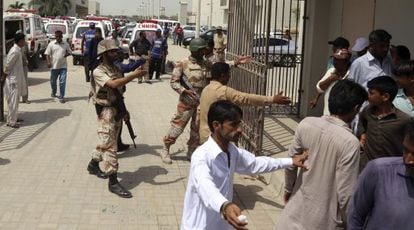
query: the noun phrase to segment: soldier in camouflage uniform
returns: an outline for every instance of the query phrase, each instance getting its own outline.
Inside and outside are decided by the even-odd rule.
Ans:
[[[189,58],[177,63],[173,71],[170,85],[176,92],[180,94],[176,113],[171,121],[171,126],[167,134],[163,139],[164,147],[161,153],[161,158],[164,163],[171,164],[172,162],[169,151],[171,146],[182,133],[185,127],[191,118],[191,125],[190,138],[187,143],[188,147],[187,158],[190,159],[192,153],[199,144],[199,140],[198,129],[196,119],[196,112],[199,102],[199,96],[202,90],[207,85],[207,73],[211,65],[211,63],[203,58],[205,49],[207,45],[206,41],[200,38],[196,38],[191,41],[190,46],[191,55]],[[183,79],[188,79],[188,81]]]
[[[92,93],[92,97],[98,117],[98,134],[99,142],[92,154],[92,159],[87,168],[90,174],[94,174],[101,178],[105,178],[109,176],[109,182],[108,187],[109,191],[118,195],[121,197],[128,198],[132,197],[131,193],[119,184],[117,177],[118,164],[117,155],[117,139],[123,119],[125,120],[129,119],[129,114],[124,107],[118,106],[123,103],[122,92],[122,87],[134,79],[143,76],[146,72],[138,68],[129,75],[124,78],[119,68],[114,63],[117,58],[119,49],[113,40],[102,40],[98,46],[98,56],[102,56],[102,61],[94,71],[91,79]]]

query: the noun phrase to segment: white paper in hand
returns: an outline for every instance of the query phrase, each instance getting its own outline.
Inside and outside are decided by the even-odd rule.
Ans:
[[[241,222],[248,223],[247,217],[245,215],[241,215],[239,216],[238,217],[238,218]]]

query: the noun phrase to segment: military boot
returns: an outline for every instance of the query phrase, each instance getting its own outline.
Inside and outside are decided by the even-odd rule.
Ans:
[[[97,177],[105,179],[108,178],[108,175],[99,168],[99,162],[92,159],[89,163],[87,167],[87,169],[89,173],[97,176]]]
[[[168,164],[172,164],[172,159],[171,161],[169,150],[170,150],[170,146],[168,145],[164,145],[164,147],[161,152],[160,155],[161,158],[164,163]]]
[[[116,173],[114,174],[109,175],[109,179],[108,186],[109,191],[121,197],[126,198],[131,198],[132,196],[132,194],[121,185],[117,179],[117,175]]]

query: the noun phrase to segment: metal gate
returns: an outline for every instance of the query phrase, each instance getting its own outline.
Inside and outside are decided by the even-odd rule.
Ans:
[[[292,99],[292,104],[288,106],[275,105],[263,107],[243,107],[243,134],[240,145],[257,155],[262,154],[262,148],[264,124],[264,118],[266,114],[299,114],[302,70],[302,53],[304,28],[303,19],[305,8],[305,0],[229,0],[228,40],[227,59],[232,60],[238,55],[250,55],[254,58],[250,64],[240,66],[232,69],[232,77],[229,85],[244,92],[272,96],[281,91]]]

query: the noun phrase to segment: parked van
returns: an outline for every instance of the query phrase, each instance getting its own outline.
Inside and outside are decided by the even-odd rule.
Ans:
[[[9,10],[10,14],[17,15],[24,17],[25,23],[24,33],[26,34],[26,40],[28,44],[29,54],[31,58],[29,60],[29,65],[34,68],[37,68],[39,64],[39,56],[44,54],[44,50],[45,51],[48,44],[48,39],[45,32],[41,16],[33,13],[29,10],[25,11],[13,10]]]
[[[132,35],[130,39],[130,45],[135,39],[139,38],[139,34],[141,31],[145,31],[147,40],[152,43],[152,42],[156,36],[155,33],[158,29],[161,29],[161,34],[162,32],[162,28],[160,25],[152,23],[137,23],[132,33]]]
[[[95,24],[95,28],[100,28],[102,32],[102,37],[105,39],[107,36],[108,32],[107,28],[102,21],[83,20],[78,22],[74,31],[73,34],[71,47],[72,49],[73,65],[80,64],[82,63],[82,60],[83,56],[81,48],[82,38],[83,33],[89,29],[90,22]]]
[[[63,37],[63,41],[67,42],[70,46],[72,38],[73,35],[72,28],[71,26],[70,26],[68,21],[60,19],[54,19],[45,25],[46,33],[49,40],[50,41],[55,40],[55,32],[59,30],[62,31]]]
[[[4,59],[2,60],[6,60],[6,55],[14,44],[14,39],[16,32],[20,30],[20,31],[24,32],[24,24],[25,22],[23,17],[22,16],[6,13],[3,16],[3,22],[2,20],[3,26],[3,39],[4,43],[2,44],[3,48],[3,55]]]

